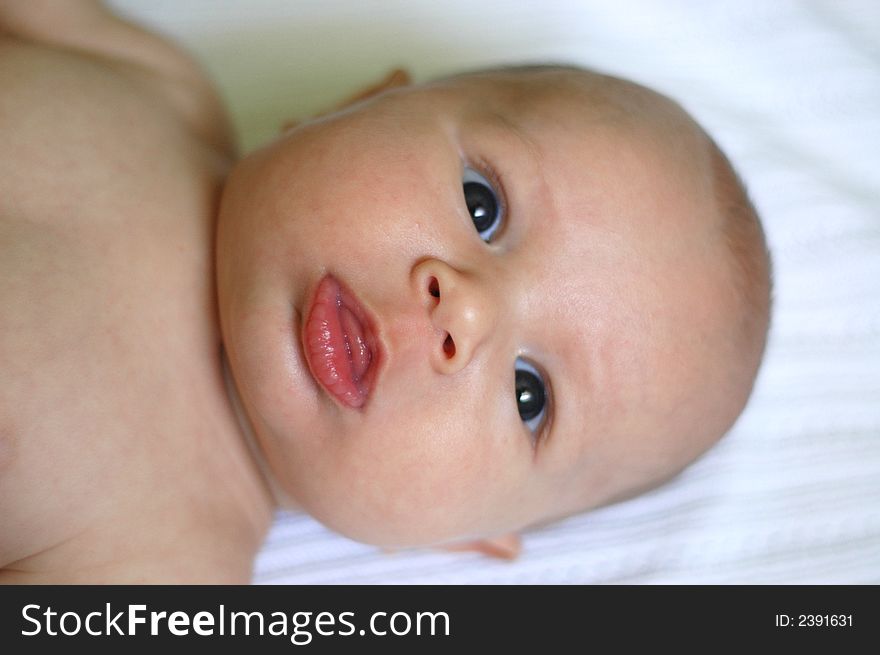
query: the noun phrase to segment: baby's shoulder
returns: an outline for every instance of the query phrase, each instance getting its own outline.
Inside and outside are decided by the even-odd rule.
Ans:
[[[0,35],[0,264],[0,506],[0,568],[42,551],[69,562],[73,553],[95,553],[93,542],[128,553],[146,546],[132,542],[136,526],[118,517],[135,517],[147,544],[191,521],[192,510],[170,500],[185,481],[194,486],[195,474],[178,470],[195,460],[194,438],[231,430],[219,384],[219,333],[213,313],[212,225],[228,157],[187,118],[186,112],[155,87],[169,79],[137,64]],[[175,524],[169,507],[180,516]]]
[[[0,36],[0,141],[5,145],[0,155],[0,216],[14,216],[31,221],[93,221],[105,211],[111,216],[137,205],[156,205],[192,194],[193,187],[228,164],[228,154],[195,128],[165,99],[158,76],[131,63],[112,61]]]
[[[152,110],[170,110],[198,139],[230,155],[232,142],[229,124],[219,96],[202,68],[188,52],[172,41],[116,14],[109,6],[99,2],[73,2],[61,3],[44,0],[8,0],[0,3],[0,38],[4,43],[4,56],[8,56],[10,47],[18,45],[21,52],[9,61],[0,59],[5,68],[20,69],[31,58],[30,75],[43,78],[55,68],[64,75],[52,76],[57,83],[62,76],[68,79],[58,89],[60,98],[71,98],[65,92],[75,88],[86,70],[81,67],[79,71],[62,63],[86,62],[139,86],[152,100],[146,104]],[[86,96],[95,88],[83,88],[79,95]],[[38,62],[39,51],[44,55]]]

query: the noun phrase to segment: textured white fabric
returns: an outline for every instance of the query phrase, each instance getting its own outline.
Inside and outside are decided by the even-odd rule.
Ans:
[[[454,70],[504,62],[568,60],[637,79],[680,100],[714,135],[740,170],[762,215],[775,263],[775,311],[766,360],[747,410],[726,439],[680,477],[648,495],[526,533],[524,555],[513,564],[493,561],[474,554],[411,551],[388,555],[332,534],[306,516],[281,513],[256,565],[255,581],[262,583],[880,583],[880,3],[873,0],[806,2],[776,0],[561,2],[398,1],[394,2],[144,2],[117,0],[113,4],[181,39],[200,55],[222,86],[249,145],[275,130],[286,109],[301,112],[323,106],[397,65],[407,65],[419,79]],[[283,78],[287,96],[273,91]],[[327,70],[340,71],[328,82]]]

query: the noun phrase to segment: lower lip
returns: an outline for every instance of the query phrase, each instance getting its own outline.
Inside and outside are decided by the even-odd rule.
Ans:
[[[359,409],[366,403],[372,388],[378,366],[379,349],[372,320],[355,296],[330,275],[326,275],[320,282],[315,292],[303,330],[304,350],[312,375],[327,392],[345,407]]]

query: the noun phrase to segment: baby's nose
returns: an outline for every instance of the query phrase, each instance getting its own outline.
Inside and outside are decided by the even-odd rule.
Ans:
[[[431,363],[438,372],[451,375],[465,367],[496,327],[497,307],[488,288],[473,276],[462,272],[439,259],[425,259],[413,268],[411,279],[418,299],[428,310],[431,323],[435,332],[435,341],[430,350]]]

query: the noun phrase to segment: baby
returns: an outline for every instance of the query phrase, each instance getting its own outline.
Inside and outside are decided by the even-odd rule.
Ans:
[[[675,102],[633,83],[570,66],[534,66],[468,73],[414,86],[399,72],[330,113],[287,129],[273,142],[240,160],[218,97],[196,65],[174,46],[90,3],[40,2],[0,2],[0,252],[0,582],[245,582],[278,505],[300,507],[343,535],[385,548],[445,545],[514,557],[522,528],[633,496],[675,475],[726,433],[747,402],[764,349],[771,305],[769,259],[759,221],[725,155]]]

